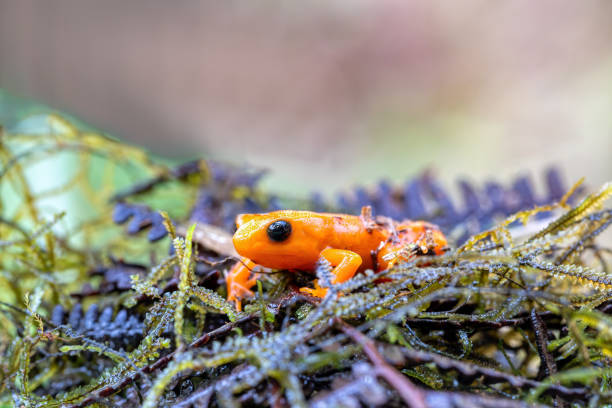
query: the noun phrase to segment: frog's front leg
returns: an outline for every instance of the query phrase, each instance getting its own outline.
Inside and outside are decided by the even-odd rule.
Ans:
[[[331,248],[327,248],[321,252],[320,256],[327,260],[335,268],[331,271],[334,277],[331,283],[334,284],[342,283],[353,277],[363,262],[360,255],[351,251]],[[304,287],[299,290],[304,293],[308,293],[313,296],[323,298],[326,294],[328,289],[320,287],[316,279],[314,283],[315,289]]]
[[[241,299],[245,297],[249,297],[253,296],[253,292],[249,289],[255,285],[258,275],[252,271],[257,265],[252,261],[246,258],[241,258],[230,270],[226,277],[227,291],[227,300],[235,302],[237,310],[241,311]]]

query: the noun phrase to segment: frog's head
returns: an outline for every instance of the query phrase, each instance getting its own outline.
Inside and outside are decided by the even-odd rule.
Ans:
[[[241,214],[236,218],[237,230],[233,237],[234,247],[240,255],[250,259],[254,262],[263,266],[276,269],[310,269],[318,259],[320,251],[320,232],[324,227],[324,221],[311,212],[303,211],[290,211],[286,210],[260,214]]]

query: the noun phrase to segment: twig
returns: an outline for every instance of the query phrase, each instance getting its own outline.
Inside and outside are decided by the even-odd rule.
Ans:
[[[548,333],[546,325],[534,308],[531,310],[530,317],[534,329],[537,348],[541,361],[541,365],[547,377],[556,374],[557,370],[555,362],[553,358],[547,350],[547,340]]]
[[[538,379],[542,379],[544,372],[547,378],[557,373],[557,368],[554,359],[549,352],[547,348],[548,344],[548,330],[544,321],[536,311],[534,307],[530,314],[531,322],[533,326],[538,353],[541,361],[540,372],[538,375]],[[556,395],[554,402],[554,407],[564,407],[567,405]]]
[[[377,351],[374,341],[363,334],[358,330],[338,318],[337,321],[342,331],[363,347],[363,350],[374,365],[378,374],[384,378],[387,382],[395,388],[407,405],[413,408],[428,408],[425,399],[425,393],[417,387],[409,380],[385,361],[384,357]]]

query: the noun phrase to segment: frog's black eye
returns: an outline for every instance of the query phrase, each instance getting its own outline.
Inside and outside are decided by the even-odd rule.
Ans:
[[[280,242],[284,241],[290,236],[292,228],[290,223],[284,220],[280,220],[272,223],[268,226],[267,231],[268,236],[271,240],[276,242]]]

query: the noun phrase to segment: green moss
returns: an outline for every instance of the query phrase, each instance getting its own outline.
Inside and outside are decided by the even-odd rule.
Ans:
[[[364,396],[347,385],[366,364],[371,364],[375,386],[391,388],[394,392],[380,396],[387,405],[399,405],[409,389],[426,400],[444,398],[447,404],[486,398],[548,404],[568,402],[578,406],[612,404],[609,361],[612,356],[612,276],[607,272],[610,251],[600,243],[601,234],[612,224],[612,211],[603,206],[612,189],[608,184],[570,209],[565,202],[518,213],[439,257],[423,256],[399,263],[386,272],[361,274],[341,285],[329,285],[331,266],[321,261],[316,271],[320,284],[331,289],[321,302],[296,292],[298,274],[263,275],[253,298],[241,313],[225,300],[223,272],[230,265],[223,254],[195,239],[188,211],[200,187],[217,188],[207,182],[206,166],[194,177],[170,177],[172,170],[141,151],[92,132],[82,132],[61,117],[49,116],[51,133],[1,133],[0,144],[0,406],[83,406],[94,403],[130,406],[169,406],[205,394],[217,405],[284,405],[336,404],[339,398],[363,400]],[[70,311],[77,303],[110,305],[116,311],[128,306],[127,315],[144,320],[144,329],[133,343],[120,346],[85,334],[82,328],[52,320],[56,304]],[[163,177],[164,187],[138,190],[124,199],[148,203],[156,210],[174,210],[163,218],[170,237],[155,245],[112,224],[110,197],[138,182]],[[69,154],[79,161],[65,182],[41,193],[34,187],[27,168],[39,160]],[[146,272],[131,274],[132,290],[84,293],[84,285],[98,286],[105,280],[91,271],[112,264],[111,256],[146,265]],[[78,195],[89,208],[84,214],[49,210],[44,200],[69,193]],[[535,228],[534,215],[555,209],[559,217],[544,228]],[[532,230],[521,238],[515,235],[517,220]],[[93,326],[111,323],[85,317],[82,324]],[[151,198],[171,190],[174,194],[163,202]],[[367,338],[356,337],[347,327],[357,328]]]

